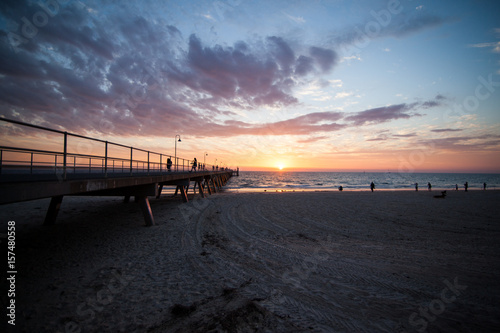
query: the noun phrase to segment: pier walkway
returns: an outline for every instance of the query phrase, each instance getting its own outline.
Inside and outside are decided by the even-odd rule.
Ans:
[[[192,170],[192,162],[178,157],[149,151],[128,146],[17,121],[0,118],[1,139],[0,150],[0,204],[4,204],[46,198],[51,198],[44,224],[54,224],[64,196],[123,196],[127,202],[132,195],[141,207],[146,225],[150,226],[155,224],[148,197],[160,197],[163,188],[167,186],[175,186],[175,194],[180,193],[183,201],[188,202],[187,193],[191,184],[194,184],[193,191],[202,197],[220,190],[233,175],[233,170],[205,164],[199,164],[196,170]]]

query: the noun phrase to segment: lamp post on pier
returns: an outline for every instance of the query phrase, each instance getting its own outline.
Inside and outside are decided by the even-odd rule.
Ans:
[[[206,162],[205,164],[206,160],[205,157],[209,155],[208,154],[205,150],[204,155],[204,160],[203,164],[205,167]]]
[[[176,135],[175,138],[175,158],[174,156],[175,164],[175,170],[178,171],[178,164],[176,155],[177,147],[177,142],[181,142],[181,140],[180,135]],[[177,138],[177,137],[179,137],[178,141]]]

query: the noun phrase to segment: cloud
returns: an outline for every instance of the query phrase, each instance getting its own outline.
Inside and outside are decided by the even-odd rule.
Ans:
[[[473,44],[469,44],[468,47],[473,48],[491,48],[493,52],[498,53],[500,53],[500,42],[488,42],[486,43],[481,43]]]
[[[298,17],[290,15],[286,13],[283,13],[285,16],[294,22],[299,24],[303,24],[307,22],[306,21],[303,17]]]
[[[348,97],[353,95],[353,93],[351,92],[340,92],[335,95],[334,99],[340,99]]]
[[[311,143],[327,139],[330,139],[330,137],[326,136],[319,136],[315,137],[312,137],[307,139],[297,140],[297,143]]]
[[[300,102],[294,95],[294,89],[313,77],[317,78],[333,69],[338,60],[337,54],[331,49],[310,45],[291,44],[281,36],[271,36],[250,42],[238,41],[231,45],[208,44],[195,34],[185,37],[177,27],[160,20],[142,15],[126,6],[118,7],[106,14],[106,20],[79,3],[69,3],[31,38],[22,37],[20,17],[30,17],[41,8],[29,1],[2,2],[3,9],[0,17],[8,22],[0,32],[0,112],[8,117],[81,133],[102,133],[120,135],[163,135],[170,130],[185,131],[198,129],[198,123],[206,124],[215,132],[226,129],[225,124],[214,124],[213,117],[234,115],[233,110],[252,110],[262,107],[283,108]],[[12,33],[21,36],[22,40],[12,41]]]
[[[369,43],[373,39],[391,37],[402,38],[415,33],[440,26],[451,21],[451,19],[427,13],[424,11],[419,10],[412,13],[407,13],[403,12],[398,14],[392,15],[388,21],[382,25],[378,22],[380,18],[372,17],[366,18],[364,22],[347,28],[343,30],[334,32],[327,38],[332,45],[343,48],[350,46],[363,47]]]
[[[416,137],[418,135],[415,133],[410,133],[406,134],[394,134],[391,136],[398,138],[399,138]]]
[[[430,131],[433,132],[440,133],[447,132],[459,132],[464,130],[462,129],[455,129],[449,128],[445,128],[443,129],[434,129]]]
[[[365,141],[370,142],[384,141],[388,140],[388,137],[385,135],[381,135],[383,136],[378,136],[380,137],[365,140]]]
[[[314,46],[310,48],[310,54],[317,62],[323,71],[326,72],[330,71],[333,67],[338,61],[338,55],[332,50]]]
[[[412,114],[408,112],[413,109],[413,105],[403,104],[394,105],[385,107],[381,107],[358,112],[353,115],[347,116],[345,120],[353,123],[354,125],[359,126],[369,124],[376,124],[386,122],[393,120],[402,119],[408,119],[415,116],[421,116],[421,114],[415,113]]]
[[[297,60],[297,64],[294,72],[300,76],[304,76],[310,73],[314,70],[314,62],[313,58],[301,55]]]
[[[405,103],[370,109],[358,112],[345,117],[344,120],[352,123],[356,126],[384,123],[389,121],[401,119],[408,119],[414,117],[419,117],[423,114],[414,111],[420,109],[427,109],[441,105],[442,103],[443,96],[439,95],[433,100],[413,103],[409,104]]]
[[[448,150],[453,151],[460,151],[464,152],[468,151],[473,152],[479,150],[483,150],[500,151],[500,135],[490,134],[485,134],[483,135],[473,136],[451,137],[435,139],[422,140],[423,144],[432,146],[436,149]]]
[[[119,8],[108,14],[105,21],[76,3],[67,5],[64,11],[50,18],[50,22],[38,31],[38,35],[17,46],[20,50],[16,53],[8,37],[9,32],[23,33],[17,30],[4,30],[0,35],[0,113],[7,117],[82,134],[161,137],[186,133],[207,137],[226,137],[242,135],[318,135],[353,127],[365,126],[421,116],[417,109],[425,110],[439,105],[445,97],[419,103],[391,105],[352,113],[332,112],[314,112],[289,119],[257,124],[234,120],[235,111],[244,110],[250,113],[257,108],[283,108],[300,103],[293,90],[313,80],[334,87],[342,87],[342,80],[320,81],[321,75],[332,71],[340,60],[337,53],[329,48],[290,42],[278,35],[249,41],[237,41],[230,45],[211,44],[194,34],[185,37],[176,26]],[[3,12],[12,21],[27,14],[30,7],[26,1],[24,6],[8,2],[12,5]]]
[[[381,36],[404,37],[408,35],[412,34],[428,29],[437,27],[442,25],[450,21],[450,19],[431,14],[424,13],[417,15],[408,15],[403,13],[400,15],[395,17],[393,22],[386,29],[381,32]]]
[[[199,135],[206,136],[227,136],[250,135],[313,135],[319,133],[325,133],[338,131],[343,129],[378,124],[400,119],[407,119],[421,116],[421,114],[413,111],[421,108],[425,108],[426,101],[422,103],[402,104],[370,109],[354,113],[336,112],[332,111],[324,112],[315,112],[295,117],[290,119],[262,124],[254,124],[238,121],[226,121],[223,125],[210,123],[204,125],[196,131]],[[417,135],[414,132],[409,134],[393,135],[393,137],[412,137]],[[387,138],[386,134],[383,138]]]

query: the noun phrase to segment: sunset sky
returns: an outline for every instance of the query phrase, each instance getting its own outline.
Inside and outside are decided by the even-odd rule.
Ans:
[[[202,160],[205,151],[207,162],[248,170],[284,168],[298,170],[438,172],[500,172],[500,1],[341,0],[227,1],[97,1],[45,0],[39,1],[9,0],[0,3],[0,116],[173,155],[175,138],[178,133],[183,141],[177,144],[178,156]]]

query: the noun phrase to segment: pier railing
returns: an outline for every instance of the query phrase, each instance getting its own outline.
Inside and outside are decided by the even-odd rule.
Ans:
[[[1,138],[0,151],[0,181],[14,174],[27,176],[27,178],[45,175],[56,175],[58,179],[63,180],[80,177],[108,177],[143,174],[145,175],[178,172],[187,172],[191,170],[193,161],[168,154],[160,153],[99,139],[71,133],[9,119],[0,118]],[[211,171],[217,167],[211,165],[198,162],[198,171]],[[168,162],[169,158],[172,163],[169,168]],[[24,138],[29,138],[25,142]]]

